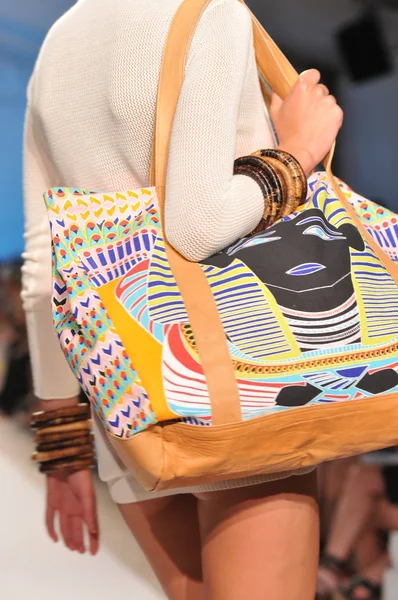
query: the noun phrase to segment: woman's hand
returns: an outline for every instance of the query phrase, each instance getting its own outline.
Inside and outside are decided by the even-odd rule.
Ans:
[[[270,112],[279,138],[279,148],[292,154],[301,164],[305,172],[309,173],[323,160],[330,150],[343,123],[343,111],[337,104],[335,98],[329,94],[329,90],[319,83],[321,75],[318,70],[312,69],[301,74],[299,79],[284,102],[274,93]]]
[[[66,546],[71,550],[83,553],[86,551],[83,532],[86,526],[89,536],[89,551],[93,556],[97,553],[99,545],[99,532],[96,503],[96,498],[91,471],[86,469],[73,473],[59,473],[47,475],[46,522],[47,530],[50,536],[56,543],[59,539],[55,526],[56,515],[58,515],[59,530]],[[40,410],[46,411],[75,405],[79,403],[79,396],[67,399],[45,400],[40,401]]]
[[[93,556],[98,552],[99,542],[99,530],[98,526],[95,491],[90,470],[84,470],[73,473],[52,474],[47,476],[47,496],[46,519],[47,530],[53,541],[57,542],[59,538],[55,526],[55,519],[57,514],[60,532],[65,544],[70,550],[82,553],[86,551],[84,540],[84,528],[87,528],[89,539],[89,551]]]

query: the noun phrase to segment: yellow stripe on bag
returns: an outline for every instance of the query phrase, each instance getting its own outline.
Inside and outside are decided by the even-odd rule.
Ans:
[[[118,280],[111,282],[96,290],[102,301],[122,341],[124,347],[148,394],[154,413],[159,421],[174,419],[178,416],[169,409],[164,393],[162,374],[162,345],[153,338],[137,321],[133,319],[118,301],[115,292]]]

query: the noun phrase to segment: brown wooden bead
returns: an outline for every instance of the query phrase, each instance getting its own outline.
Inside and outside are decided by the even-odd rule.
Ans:
[[[75,446],[67,448],[60,448],[55,450],[42,452],[35,452],[32,457],[34,461],[42,463],[82,455],[89,452],[93,451],[93,447],[92,444],[87,444],[84,446]]]
[[[301,185],[299,191],[295,180],[294,180],[288,167],[279,160],[269,157],[263,158],[272,165],[284,181],[286,185],[286,192],[284,204],[280,217],[284,217],[289,215],[296,211],[299,206],[301,201],[302,187]]]
[[[34,440],[36,444],[57,442],[71,440],[80,438],[88,435],[88,431],[86,428],[81,430],[63,432],[59,433],[45,433],[44,435],[42,431],[36,433]]]
[[[74,417],[79,417],[79,416],[83,419],[89,419],[91,415],[90,405],[86,404],[78,404],[73,406],[65,407],[49,411],[40,411],[32,414],[31,423],[33,427],[40,427],[44,424],[55,419],[60,419]]]
[[[86,431],[91,429],[92,424],[91,420],[85,420],[77,422],[63,425],[48,427],[43,429],[39,429],[36,434],[39,440],[44,436],[48,434],[59,434],[80,431]]]
[[[33,426],[34,429],[40,430],[62,425],[66,425],[72,423],[83,421],[86,421],[88,417],[85,415],[77,415],[73,416],[65,417],[60,417],[49,420],[39,425],[41,426]]]
[[[95,462],[93,458],[84,458],[84,459],[69,461],[57,461],[54,463],[45,463],[40,465],[40,472],[44,474],[48,474],[60,472],[64,471],[67,472],[73,472],[88,469],[95,467]]]
[[[300,198],[299,205],[306,203],[307,193],[307,179],[301,164],[290,154],[284,151],[277,149],[263,149],[254,154],[266,158],[272,158],[277,160],[283,164],[289,169],[291,177],[296,187],[297,196]]]
[[[75,438],[67,440],[61,440],[63,439],[57,441],[44,443],[40,443],[37,447],[37,451],[40,452],[48,451],[77,446],[82,446],[93,442],[93,434],[88,434],[90,435],[85,435],[79,438]]]
[[[266,186],[264,178],[258,170],[248,165],[235,167],[234,173],[237,175],[243,175],[248,176],[258,184],[262,192],[264,201],[264,211],[262,219],[256,228],[252,233],[252,235],[257,232],[263,230],[272,225],[273,221],[274,221],[271,196],[269,190]]]
[[[239,158],[235,161],[234,174],[241,174],[249,176],[257,182],[263,194],[264,202],[264,212],[263,217],[251,235],[255,235],[272,226],[273,222],[279,218],[284,208],[285,201],[287,197],[287,188],[284,178],[277,169],[272,166],[269,161],[265,160],[259,155],[252,155]]]

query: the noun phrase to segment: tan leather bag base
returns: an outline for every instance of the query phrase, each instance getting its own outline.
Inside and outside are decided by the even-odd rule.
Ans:
[[[398,444],[398,429],[391,428],[391,423],[398,422],[398,393],[363,399],[347,401],[320,406],[307,406],[228,425],[203,427],[174,423],[156,426],[127,440],[122,440],[108,433],[110,441],[126,466],[147,491],[156,491],[210,483],[258,475],[283,472],[317,465],[325,461],[352,456],[360,453],[373,451],[383,446],[394,446]]]

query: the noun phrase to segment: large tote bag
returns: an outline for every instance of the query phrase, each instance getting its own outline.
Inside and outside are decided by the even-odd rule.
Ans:
[[[159,86],[151,187],[119,193],[93,193],[83,190],[56,188],[45,193],[53,238],[54,322],[64,353],[122,460],[148,491],[296,469],[398,443],[398,267],[390,258],[396,258],[396,218],[391,214],[372,213],[370,205],[333,177],[328,159],[325,171],[310,177],[308,202],[296,212],[255,237],[243,239],[201,264],[189,263],[170,246],[164,234],[164,203],[169,142],[189,44],[208,0],[185,0],[177,12],[167,42]],[[259,70],[279,95],[285,98],[298,74],[253,17],[254,34]],[[365,229],[353,206],[364,216]]]

